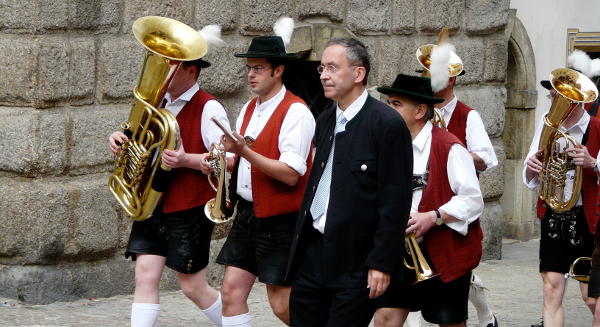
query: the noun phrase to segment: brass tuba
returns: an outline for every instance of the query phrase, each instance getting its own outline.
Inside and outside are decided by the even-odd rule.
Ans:
[[[198,59],[205,55],[207,48],[205,40],[191,27],[172,19],[154,16],[148,16],[137,19],[132,27],[134,36],[147,50],[138,83],[133,92],[135,98],[128,120],[121,125],[128,138],[121,146],[116,156],[114,172],[109,178],[108,183],[109,188],[122,207],[133,220],[143,220],[149,218],[160,199],[162,186],[155,182],[170,169],[161,164],[161,155],[164,149],[178,149],[180,142],[179,129],[176,119],[167,109],[159,108],[170,83],[182,61],[189,61]]]
[[[591,265],[592,258],[590,257],[580,257],[576,259],[575,260],[571,265],[568,273],[565,273],[565,279],[571,278],[581,282],[585,282],[588,283],[590,279],[591,273],[591,267],[590,267],[590,271],[588,274],[584,274],[578,275],[575,273],[575,269],[578,263],[581,262],[590,262],[590,266]]]
[[[412,266],[407,263],[406,258],[404,258],[404,265],[409,269],[415,270],[416,278],[414,283],[418,283],[429,279],[438,275],[433,273],[433,271],[430,267],[421,251],[417,241],[413,232],[405,237],[406,249],[409,255],[412,262]]]
[[[225,152],[219,149],[217,145],[213,143],[210,148],[207,160],[212,169],[211,173],[207,175],[209,183],[216,192],[215,198],[208,201],[204,207],[204,213],[208,219],[215,223],[223,223],[228,221],[235,216],[237,209],[237,203],[233,204],[231,203],[226,194],[227,190],[225,186],[227,165]],[[214,176],[217,180],[216,187],[211,176]]]
[[[582,167],[573,165],[564,148],[569,147],[575,147],[580,146],[571,136],[560,131],[559,127],[569,115],[577,106],[594,101],[598,95],[598,90],[592,81],[584,75],[574,70],[565,68],[559,68],[551,72],[550,81],[553,88],[557,93],[552,102],[549,112],[544,118],[544,126],[541,132],[538,150],[543,150],[541,161],[543,166],[540,176],[540,199],[544,201],[556,212],[564,212],[570,210],[576,203],[580,195],[582,179]],[[568,170],[575,170],[575,174],[572,193],[569,199],[564,198],[565,188]],[[559,140],[564,138],[567,145],[563,148]]]

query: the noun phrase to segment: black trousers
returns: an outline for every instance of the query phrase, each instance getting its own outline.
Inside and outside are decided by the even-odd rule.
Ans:
[[[290,310],[291,326],[300,327],[364,327],[368,326],[375,312],[375,306],[374,301],[369,299],[369,289],[366,288],[367,280],[365,280],[365,287],[357,289],[330,288],[323,279],[323,270],[328,264],[327,260],[323,255],[323,236],[317,231],[311,228],[307,233],[306,246],[300,255],[298,268],[293,279],[290,300]]]

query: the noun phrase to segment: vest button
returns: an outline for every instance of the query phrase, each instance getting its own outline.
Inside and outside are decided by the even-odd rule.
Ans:
[[[360,168],[361,168],[361,171],[366,171],[367,169],[367,165],[366,164],[362,164]]]
[[[325,164],[325,162],[321,162],[321,168],[324,168]]]
[[[307,211],[305,209],[304,214],[304,216],[307,216]]]

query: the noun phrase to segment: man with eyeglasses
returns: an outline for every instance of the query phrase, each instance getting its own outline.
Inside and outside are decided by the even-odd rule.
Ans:
[[[291,326],[311,327],[334,326],[368,326],[375,311],[374,299],[385,292],[391,277],[400,278],[396,273],[400,270],[405,231],[411,204],[412,150],[410,133],[402,117],[387,105],[369,96],[365,88],[370,68],[370,59],[366,48],[358,39],[332,39],[326,46],[318,69],[326,97],[337,102],[335,106],[325,111],[319,116],[314,140],[316,148],[315,160],[306,189],[293,241],[288,272],[292,285],[290,301]]]
[[[268,298],[273,312],[284,323],[289,324],[289,300],[290,288],[284,279],[285,270],[298,212],[312,163],[311,148],[316,122],[304,101],[287,90],[281,81],[287,62],[298,55],[287,53],[281,36],[260,36],[253,39],[247,52],[234,55],[246,59],[248,84],[256,97],[244,105],[236,122],[235,140],[223,135],[222,143],[225,150],[237,154],[228,193],[239,200],[235,219],[228,237],[216,261],[226,266],[221,292],[223,300],[223,326],[251,326],[251,318],[247,303],[247,299],[256,278],[266,285]]]

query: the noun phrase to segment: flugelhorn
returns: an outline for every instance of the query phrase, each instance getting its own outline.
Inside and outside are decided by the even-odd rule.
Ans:
[[[569,210],[576,204],[580,194],[582,181],[582,168],[573,164],[566,151],[563,150],[568,147],[578,147],[579,145],[571,136],[560,131],[559,127],[577,106],[595,101],[598,95],[598,91],[594,83],[584,75],[574,70],[565,68],[559,68],[551,72],[549,79],[553,89],[557,92],[548,113],[544,118],[544,124],[540,137],[538,149],[542,150],[542,170],[540,174],[540,199],[544,201],[556,212],[564,212]],[[568,170],[575,170],[575,173],[571,197],[566,200],[564,196]],[[562,146],[560,139],[565,139],[566,146]]]
[[[591,274],[591,264],[592,258],[590,257],[579,257],[572,263],[570,267],[569,272],[565,274],[565,279],[571,278],[581,282],[589,282]],[[590,262],[590,272],[587,274],[581,274],[579,275],[575,273],[576,265],[581,262]]]
[[[134,36],[147,50],[137,86],[133,89],[134,99],[128,120],[121,125],[128,140],[121,145],[116,157],[114,172],[109,178],[108,183],[109,189],[129,216],[135,220],[143,220],[150,217],[160,199],[164,185],[158,185],[156,176],[166,173],[170,169],[161,163],[162,152],[166,149],[177,149],[180,143],[179,128],[175,117],[166,109],[159,107],[175,74],[182,61],[196,60],[204,56],[207,50],[207,43],[194,29],[182,23],[172,19],[154,16],[148,16],[137,19],[132,27]]]
[[[426,259],[422,253],[419,246],[414,233],[411,233],[405,237],[406,246],[406,250],[410,256],[411,262],[412,260],[412,265],[409,265],[406,260],[406,256],[404,259],[404,264],[407,268],[415,271],[416,278],[414,283],[418,283],[429,279],[438,275],[434,274]]]
[[[205,214],[208,219],[215,223],[223,223],[228,221],[235,216],[237,209],[237,203],[233,203],[229,200],[227,195],[226,178],[227,163],[226,158],[226,152],[219,149],[217,145],[213,143],[210,148],[207,160],[212,170],[207,176],[210,185],[216,192],[215,198],[211,199],[205,204],[204,211]],[[213,180],[213,177],[217,179],[216,184]]]

